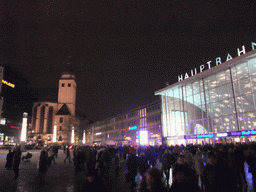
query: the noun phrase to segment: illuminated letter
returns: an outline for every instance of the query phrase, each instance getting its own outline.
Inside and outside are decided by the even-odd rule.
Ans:
[[[183,79],[183,75],[179,76],[178,77],[178,82],[182,81]]]
[[[256,46],[256,43],[252,42],[251,44],[252,46],[252,50],[254,50]]]
[[[237,48],[238,56],[240,56],[242,52],[244,55],[246,53],[244,44],[242,47],[242,50],[240,52],[239,48]]]
[[[193,70],[191,70],[191,76],[195,75],[193,74]]]
[[[200,65],[200,74],[202,72],[205,67],[204,65]]]
[[[222,63],[221,61],[221,57],[217,57],[216,60],[216,66]]]
[[[194,71],[192,69],[191,72],[191,76],[193,76],[197,74],[197,69],[195,67]],[[195,71],[195,73],[193,72]]]
[[[228,61],[232,59],[233,59],[231,55],[228,53],[226,61]]]
[[[211,67],[211,63],[210,65],[211,61],[209,61],[207,62],[208,66],[208,69],[212,68]]]
[[[186,72],[184,79],[190,78],[189,77],[189,76]]]

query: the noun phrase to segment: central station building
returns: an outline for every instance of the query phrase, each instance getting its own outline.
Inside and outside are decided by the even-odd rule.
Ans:
[[[190,74],[186,73],[178,77],[178,82],[155,92],[155,95],[161,95],[162,123],[162,129],[163,143],[170,145],[177,144],[199,143],[197,144],[223,142],[237,142],[256,141],[256,56],[255,43],[252,43],[252,51],[246,53],[244,45],[241,49],[237,49],[237,57],[234,58],[228,53],[225,63],[221,63],[221,58],[216,58],[216,63],[207,62],[207,65],[200,65],[200,71],[192,70]],[[202,70],[206,68],[208,66],[208,70]]]

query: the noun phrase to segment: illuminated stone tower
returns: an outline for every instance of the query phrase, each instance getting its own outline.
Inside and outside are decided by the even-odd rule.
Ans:
[[[59,80],[58,100],[58,110],[65,104],[66,104],[71,114],[71,116],[75,116],[76,95],[76,87],[75,76],[69,72],[65,72],[63,73],[62,73],[61,77]]]

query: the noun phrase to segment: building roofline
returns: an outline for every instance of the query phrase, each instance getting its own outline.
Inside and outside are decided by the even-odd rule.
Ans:
[[[234,58],[221,64],[217,66],[215,66],[202,72],[188,78],[179,82],[177,82],[171,85],[161,89],[155,92],[155,95],[162,95],[165,91],[169,90],[169,89],[182,84],[185,84],[196,81],[217,73],[225,70],[232,67],[237,65],[246,60],[252,58],[256,58],[256,50],[252,50],[252,51],[246,53],[240,56]]]

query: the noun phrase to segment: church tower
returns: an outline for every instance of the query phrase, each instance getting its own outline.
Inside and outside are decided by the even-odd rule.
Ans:
[[[69,72],[65,72],[63,73],[62,73],[61,77],[59,80],[58,100],[58,110],[65,104],[66,104],[71,114],[71,116],[75,116],[76,95],[76,87],[75,76]]]

